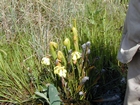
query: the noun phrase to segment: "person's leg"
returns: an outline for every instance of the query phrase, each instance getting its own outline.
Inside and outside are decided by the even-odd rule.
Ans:
[[[140,53],[136,53],[136,54],[133,59],[128,65],[128,69],[127,80],[127,87],[124,103],[124,105],[140,105]]]
[[[127,85],[126,89],[124,101],[124,104],[122,105],[127,105],[128,99],[127,101],[128,97],[128,87]]]

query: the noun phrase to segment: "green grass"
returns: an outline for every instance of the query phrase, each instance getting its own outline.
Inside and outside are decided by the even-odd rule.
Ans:
[[[0,1],[1,6],[0,9],[0,21],[1,25],[0,30],[0,102],[23,103],[23,102],[36,100],[38,98],[33,94],[37,90],[42,90],[42,85],[47,84],[50,80],[45,77],[45,71],[43,71],[40,62],[41,58],[46,55],[49,51],[49,42],[53,40],[61,44],[63,39],[69,36],[72,40],[71,26],[73,25],[73,19],[76,19],[77,26],[80,43],[79,46],[88,41],[92,42],[91,43],[91,53],[90,62],[95,66],[97,71],[101,73],[102,69],[109,70],[110,73],[120,70],[118,64],[116,57],[120,42],[120,39],[124,20],[127,9],[127,5],[128,1],[124,0],[116,2],[115,0],[107,0],[107,2],[103,2],[103,0],[88,0],[90,1],[82,0],[73,1],[65,0],[14,0],[9,2],[10,0]],[[97,78],[92,78],[91,83]],[[60,45],[60,50],[64,47]],[[94,76],[95,74],[91,74]]]
[[[36,54],[33,50],[32,48],[27,41],[27,39],[30,37],[28,36],[24,36],[20,35],[12,42],[4,44],[1,46],[0,61],[0,75],[1,73],[0,80],[0,97],[4,97],[0,100],[3,101],[15,103],[20,103],[26,101],[30,101],[33,99],[33,95],[36,87],[35,84],[38,84],[38,78],[40,70],[39,63],[38,59],[36,59]]]

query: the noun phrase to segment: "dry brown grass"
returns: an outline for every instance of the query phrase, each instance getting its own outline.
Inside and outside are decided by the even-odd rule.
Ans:
[[[4,36],[4,39],[9,42],[10,41],[14,41],[18,34],[27,34],[32,36],[32,40],[29,40],[29,41],[40,57],[41,55],[42,57],[44,50],[45,48],[46,50],[47,44],[52,38],[52,36],[56,34],[56,30],[62,30],[62,29],[70,26],[71,22],[71,20],[75,18],[79,18],[83,15],[80,14],[84,14],[85,4],[86,1],[84,0],[11,0],[13,1],[5,0],[1,0],[0,3],[0,10],[1,14],[0,16],[1,32],[3,32]]]

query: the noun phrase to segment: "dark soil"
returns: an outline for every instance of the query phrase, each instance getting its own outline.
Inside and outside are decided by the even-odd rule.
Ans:
[[[91,100],[91,104],[94,105],[123,105],[124,95],[125,97],[126,83],[126,77],[124,77],[120,74],[121,73],[115,70],[110,72],[110,70],[106,70],[103,75],[104,78],[102,78],[99,80],[97,86],[96,84],[96,88],[94,87],[92,91],[91,89],[92,94],[94,98],[92,99]]]

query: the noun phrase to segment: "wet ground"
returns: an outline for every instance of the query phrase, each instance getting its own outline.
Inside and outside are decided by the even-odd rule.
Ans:
[[[101,79],[99,80],[97,85],[95,86],[91,92],[92,92],[94,98],[95,95],[95,97],[92,101],[92,105],[123,105],[124,98],[125,94],[126,86],[126,77],[123,77],[123,76],[118,73],[120,72],[109,73],[111,72],[107,72],[103,75],[107,78]]]
[[[93,102],[93,105],[123,105],[124,95],[125,94],[120,92],[122,91],[118,88],[116,88],[112,90],[108,90],[103,96],[103,98],[100,98],[103,100],[97,100],[99,101],[101,102]]]

